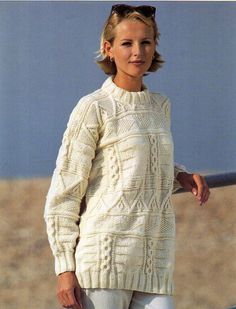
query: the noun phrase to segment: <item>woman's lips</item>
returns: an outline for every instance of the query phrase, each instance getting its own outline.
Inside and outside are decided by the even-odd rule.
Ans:
[[[145,63],[144,61],[133,61],[129,63],[131,63],[137,65],[141,65]]]

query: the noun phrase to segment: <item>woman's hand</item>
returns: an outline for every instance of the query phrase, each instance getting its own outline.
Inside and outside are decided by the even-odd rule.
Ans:
[[[81,309],[82,309],[82,306],[80,296],[80,287],[76,276],[74,272],[69,271],[67,272],[62,273],[56,278],[58,278],[57,283],[57,297],[59,301],[59,302],[64,308]]]
[[[192,192],[196,197],[198,200],[200,205],[202,205],[206,203],[209,197],[210,193],[210,191],[204,177],[198,174],[190,174],[185,172],[181,172],[177,174],[177,179],[183,188],[187,190]]]

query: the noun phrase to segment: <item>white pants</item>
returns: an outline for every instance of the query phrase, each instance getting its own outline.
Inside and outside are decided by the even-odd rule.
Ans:
[[[172,296],[155,294],[147,293],[136,291],[125,290],[113,289],[81,289],[82,294],[81,297],[83,309],[174,309],[174,306]]]

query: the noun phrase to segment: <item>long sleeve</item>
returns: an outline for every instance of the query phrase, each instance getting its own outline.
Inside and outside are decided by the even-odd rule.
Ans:
[[[175,192],[181,188],[183,188],[182,187],[178,180],[177,181],[177,176],[179,172],[188,172],[185,166],[179,164],[175,162],[174,165],[174,177],[173,188],[172,192],[174,193]],[[167,99],[165,103],[166,108],[165,109],[167,122],[170,129],[171,125],[171,104],[168,98]]]
[[[49,241],[55,260],[55,271],[57,275],[63,272],[75,270],[75,259],[74,255],[75,249],[79,235],[79,228],[78,223],[81,201],[86,192],[90,172],[92,165],[92,161],[95,156],[96,147],[99,135],[100,120],[96,102],[92,102],[89,97],[83,97],[72,112],[65,132],[63,136],[62,144],[59,150],[56,162],[56,167],[53,173],[50,187],[47,195],[44,216],[47,227],[47,232]]]

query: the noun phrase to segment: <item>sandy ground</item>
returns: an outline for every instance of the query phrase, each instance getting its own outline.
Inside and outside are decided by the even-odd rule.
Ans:
[[[191,194],[179,194],[172,197],[176,212],[177,234],[176,261],[175,279],[176,293],[175,297],[176,309],[226,309],[236,304],[236,211],[235,206],[236,186],[214,189],[207,207],[199,208]],[[45,198],[50,182],[50,178],[39,179],[0,181],[0,309],[60,309],[55,296],[55,286],[54,263],[47,240],[43,215]]]

